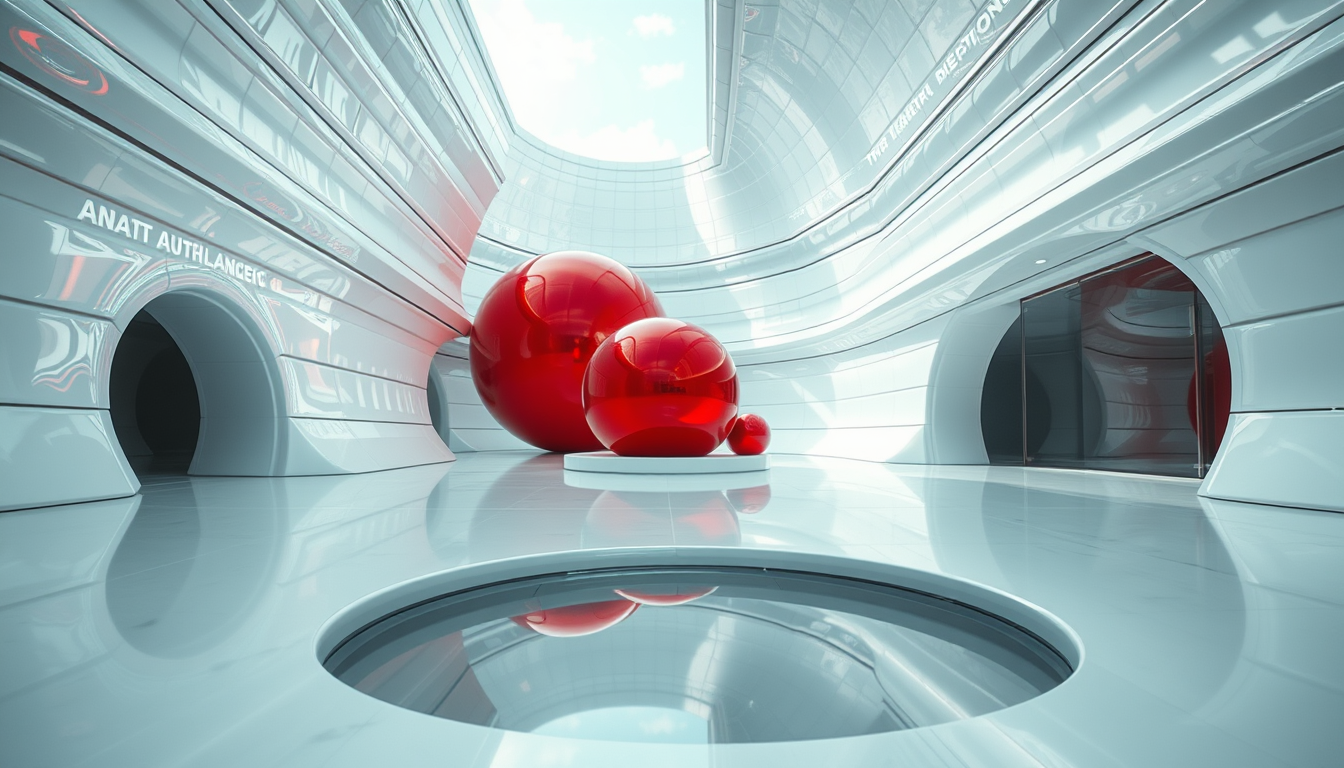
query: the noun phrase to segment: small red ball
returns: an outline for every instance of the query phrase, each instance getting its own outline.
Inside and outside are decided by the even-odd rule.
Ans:
[[[735,365],[727,351],[713,336],[696,326],[670,318],[652,318],[633,322],[605,340],[593,355],[584,379],[583,402],[588,424],[602,444],[622,456],[701,456],[710,453],[723,441],[737,412],[738,389]]]
[[[572,250],[539,256],[505,273],[487,293],[474,320],[470,341],[470,364],[473,381],[487,410],[504,428],[521,439],[544,450],[562,452],[599,450],[602,446],[587,424],[582,403],[582,380],[591,354],[608,336],[633,321],[663,314],[662,306],[647,285],[624,266],[603,256]]]
[[[762,417],[754,414],[744,414],[738,418],[733,425],[727,438],[730,449],[735,453],[741,455],[757,455],[763,453],[769,445],[771,432],[768,425]]]

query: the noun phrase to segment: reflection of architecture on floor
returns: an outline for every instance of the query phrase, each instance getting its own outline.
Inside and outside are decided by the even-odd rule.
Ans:
[[[767,505],[750,515],[736,514],[723,492],[610,492],[567,487],[556,455],[469,454],[453,464],[346,477],[149,479],[142,497],[0,515],[1,636],[9,638],[0,684],[0,740],[15,763],[75,765],[95,753],[108,765],[258,764],[285,754],[288,765],[354,765],[377,753],[404,766],[441,762],[444,742],[467,764],[523,764],[516,749],[555,749],[543,736],[455,730],[450,722],[399,715],[328,677],[315,656],[313,637],[335,611],[386,586],[425,574],[527,555],[643,546],[654,552],[707,544],[772,552],[833,554],[933,571],[1007,590],[1056,615],[1077,631],[1086,655],[1076,674],[1057,690],[1019,706],[935,729],[888,734],[877,741],[797,742],[772,764],[817,764],[841,745],[863,765],[898,756],[933,763],[932,754],[961,756],[991,744],[998,765],[1032,764],[1048,756],[1066,764],[1150,764],[1154,756],[1188,750],[1204,764],[1264,766],[1285,755],[1303,765],[1325,765],[1341,744],[1329,720],[1344,701],[1344,682],[1331,641],[1344,617],[1337,515],[1198,499],[1194,481],[996,467],[907,467],[848,461],[776,457]],[[624,757],[644,763],[637,745],[585,741],[575,760]]]

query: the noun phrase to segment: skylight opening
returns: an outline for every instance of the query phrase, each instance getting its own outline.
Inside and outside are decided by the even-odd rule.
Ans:
[[[706,88],[707,41],[704,0],[470,0],[470,5],[517,124],[541,140],[566,152],[599,160],[619,162],[667,161],[705,152],[707,135]]]

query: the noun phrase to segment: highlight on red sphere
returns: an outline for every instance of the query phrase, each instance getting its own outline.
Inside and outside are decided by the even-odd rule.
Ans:
[[[736,369],[727,351],[711,334],[694,325],[670,318],[648,318],[629,324],[605,340],[593,355],[584,378],[583,405],[589,427],[605,447],[622,456],[704,456],[722,443],[737,412],[738,390]]]
[[[584,603],[562,607],[542,609],[511,617],[512,621],[520,626],[533,630],[540,634],[552,637],[575,637],[593,634],[616,625],[628,617],[639,607],[639,603],[622,598],[612,600]]]
[[[487,410],[508,432],[541,449],[559,452],[598,450],[603,447],[586,422],[582,399],[582,382],[588,362],[599,345],[613,333],[636,320],[662,315],[663,310],[652,290],[630,270],[612,259],[588,252],[567,251],[541,255],[505,273],[487,293],[474,320],[470,341],[470,364],[473,381]]]
[[[638,590],[618,589],[614,590],[616,594],[624,598],[640,604],[658,607],[668,607],[687,604],[717,591],[718,586],[706,586],[696,587],[680,585],[678,587],[666,590]]]
[[[768,425],[762,416],[751,414],[744,414],[738,418],[732,426],[727,439],[730,448],[735,454],[744,455],[757,455],[763,453],[769,445],[771,433]]]

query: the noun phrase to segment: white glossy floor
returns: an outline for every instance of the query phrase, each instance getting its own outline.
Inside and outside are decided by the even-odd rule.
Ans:
[[[351,477],[283,479],[160,479],[129,500],[0,513],[0,766],[79,766],[808,766],[1340,766],[1344,758],[1344,515],[1200,500],[1195,482],[1079,472],[977,467],[930,468],[776,456],[767,489],[668,491],[675,478],[636,493],[566,487],[558,456],[475,454],[445,465]],[[314,645],[322,625],[349,604],[375,591],[423,575],[539,553],[580,551],[583,562],[609,562],[619,547],[647,547],[670,559],[699,546],[837,555],[947,574],[1006,591],[1054,613],[1080,636],[1085,658],[1073,677],[1046,695],[988,716],[924,729],[856,738],[775,745],[676,746],[579,741],[494,731],[400,710],[345,687],[321,668]]]

